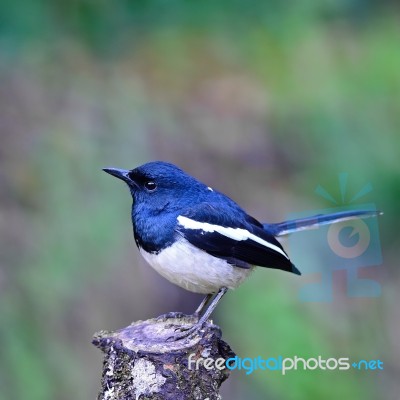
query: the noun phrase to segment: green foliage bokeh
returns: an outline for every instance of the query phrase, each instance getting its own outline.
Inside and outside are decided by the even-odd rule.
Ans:
[[[304,280],[278,271],[258,270],[241,288],[225,297],[214,318],[222,327],[227,340],[241,357],[276,356],[380,358],[386,362],[384,372],[360,371],[345,372],[299,371],[284,376],[262,370],[248,376],[236,371],[223,389],[226,399],[392,399],[399,390],[396,374],[400,366],[398,346],[394,346],[399,332],[397,303],[399,275],[395,268],[399,237],[398,232],[400,165],[400,47],[399,8],[394,2],[311,0],[300,2],[264,1],[87,1],[52,2],[43,0],[0,3],[0,167],[0,227],[0,399],[86,399],[95,397],[101,373],[101,355],[90,343],[91,334],[100,329],[116,329],[140,318],[147,318],[174,310],[191,311],[199,299],[166,283],[145,265],[134,248],[129,217],[129,192],[100,171],[105,166],[133,167],[151,159],[164,159],[178,164],[192,174],[229,194],[260,220],[278,221],[291,212],[327,208],[327,203],[312,192],[318,184],[337,194],[337,174],[348,171],[353,188],[371,182],[374,189],[367,198],[386,213],[379,221],[384,264],[371,273],[382,285],[381,298],[351,299],[336,280],[337,295],[332,303],[301,303],[296,295]]]

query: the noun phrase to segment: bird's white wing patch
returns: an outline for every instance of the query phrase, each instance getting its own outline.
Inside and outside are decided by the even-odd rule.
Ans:
[[[279,253],[285,257],[285,258],[289,259],[283,250],[277,246],[253,234],[245,229],[239,228],[225,227],[217,225],[196,221],[186,217],[182,216],[178,216],[177,221],[183,228],[188,229],[192,229],[201,230],[205,232],[216,232],[229,238],[237,241],[252,240]]]

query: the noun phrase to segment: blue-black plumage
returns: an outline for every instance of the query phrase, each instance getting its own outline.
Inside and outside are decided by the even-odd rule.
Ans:
[[[258,266],[279,269],[300,275],[300,271],[294,266],[276,237],[323,224],[328,224],[354,218],[374,216],[380,213],[369,211],[352,211],[317,216],[274,224],[261,223],[249,215],[236,203],[226,195],[205,185],[176,166],[166,162],[157,161],[148,163],[131,170],[105,168],[104,171],[126,182],[130,190],[133,199],[131,216],[135,241],[141,253],[151,266],[170,281],[190,291],[210,295],[217,293],[217,301],[212,303],[199,322],[200,326],[210,314],[226,290],[236,288],[248,277],[254,266]]]

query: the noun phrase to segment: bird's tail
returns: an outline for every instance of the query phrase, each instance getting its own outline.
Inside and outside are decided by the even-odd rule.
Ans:
[[[264,228],[276,236],[283,236],[298,231],[315,228],[322,225],[325,225],[353,219],[373,217],[384,214],[380,211],[362,210],[356,210],[352,211],[346,211],[329,214],[320,214],[309,217],[291,220],[273,224],[263,224]]]

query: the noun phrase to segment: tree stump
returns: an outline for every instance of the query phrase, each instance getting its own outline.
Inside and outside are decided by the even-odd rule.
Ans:
[[[236,356],[227,344],[221,338],[221,331],[219,327],[208,321],[200,332],[194,336],[176,341],[169,340],[180,326],[188,328],[196,322],[195,318],[179,313],[170,313],[159,317],[143,321],[137,321],[127,327],[114,332],[101,331],[94,336],[93,343],[105,353],[102,377],[102,388],[97,400],[128,400],[132,399],[173,400],[205,399],[212,400],[221,399],[219,392],[220,385],[228,378],[230,370],[223,367],[228,358]],[[215,363],[219,359],[218,364],[218,369]]]

